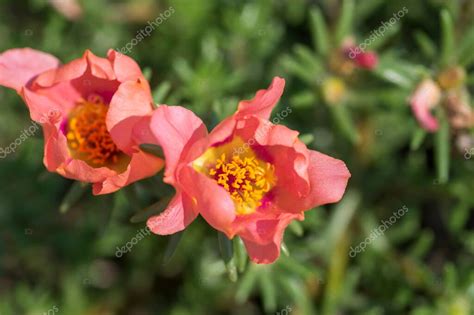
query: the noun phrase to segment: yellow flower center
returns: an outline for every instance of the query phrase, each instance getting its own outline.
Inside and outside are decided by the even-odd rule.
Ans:
[[[272,189],[276,181],[274,165],[268,162],[263,161],[257,157],[254,151],[243,143],[238,137],[231,142],[215,148],[210,148],[199,158],[193,164],[194,168],[213,179],[221,186],[230,193],[235,205],[235,210],[238,215],[252,214],[261,205],[264,195]],[[234,150],[237,148],[247,148],[244,150]],[[235,153],[243,151],[242,155]]]
[[[124,170],[124,166],[126,167],[129,157],[119,150],[113,141],[106,127],[106,116],[108,107],[100,96],[92,95],[86,100],[81,100],[72,111],[69,117],[68,123],[67,134],[68,146],[73,157],[84,161],[92,167],[98,167],[107,166],[119,170]]]

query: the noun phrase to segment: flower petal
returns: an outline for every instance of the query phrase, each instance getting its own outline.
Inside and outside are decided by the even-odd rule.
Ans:
[[[99,195],[114,192],[134,182],[154,175],[165,165],[163,160],[141,151],[132,154],[130,162],[127,168],[124,172],[119,174],[117,173],[93,184],[93,195]]]
[[[422,127],[431,133],[439,129],[439,124],[436,118],[432,115],[431,110],[433,108],[437,105],[441,97],[441,93],[440,89],[436,83],[430,79],[426,79],[418,85],[410,100],[411,107],[414,114],[416,118]]]
[[[25,86],[36,76],[50,69],[53,69],[58,67],[60,63],[58,59],[52,55],[29,48],[22,48],[20,49],[14,49],[8,50],[1,54],[0,55],[0,85],[15,89],[18,93],[24,85]]]
[[[229,194],[224,188],[220,186],[212,179],[196,171],[191,166],[184,166],[179,172],[179,178],[180,188],[190,196],[192,196],[195,203],[195,207],[198,211],[210,225],[216,229],[225,233],[231,238],[232,232],[232,223],[236,217],[234,204]]]
[[[192,201],[185,193],[177,193],[168,205],[168,207],[161,213],[148,219],[147,224],[148,227],[153,233],[161,235],[169,235],[183,230],[197,217],[197,213],[192,210]]]
[[[299,210],[307,210],[325,204],[338,202],[342,197],[345,191],[349,179],[351,175],[344,162],[313,150],[309,150],[309,160],[308,171],[311,190],[307,196],[303,197],[301,204],[297,206]]]
[[[145,79],[142,72],[138,64],[131,58],[125,55],[113,50],[108,50],[108,58],[112,64],[113,69],[115,73],[117,80],[121,82],[130,81],[134,81],[138,79],[146,80]]]
[[[294,219],[303,220],[304,216],[301,212],[297,214],[284,214],[280,219],[272,220],[260,220],[247,227],[248,232],[241,235],[243,241],[246,247],[249,256],[252,261],[258,264],[269,264],[274,262],[280,255],[281,242],[283,238],[284,231],[290,222]]]
[[[142,80],[135,81],[128,81],[121,84],[112,98],[107,115],[106,121],[107,127],[116,145],[124,152],[129,152],[133,143],[132,140],[132,131],[137,122],[144,116],[151,114],[153,109],[151,93],[147,82]]]
[[[256,93],[255,97],[251,100],[241,101],[238,106],[238,109],[236,114],[239,118],[247,115],[255,115],[261,118],[265,119],[269,119],[270,116],[273,109],[276,105],[280,98],[283,93],[284,88],[285,84],[285,80],[279,77],[275,77],[272,82],[268,89],[264,90],[260,90]]]
[[[175,175],[176,168],[181,161],[181,157],[185,152],[185,148],[189,146],[192,142],[203,139],[207,136],[207,131],[205,126],[201,120],[192,112],[180,106],[170,106],[162,105],[153,112],[151,123],[151,129],[160,146],[162,146],[166,160],[165,181],[172,184],[176,182]]]

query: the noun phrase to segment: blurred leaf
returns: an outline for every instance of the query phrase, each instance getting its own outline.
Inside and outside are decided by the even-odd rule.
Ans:
[[[441,57],[440,62],[442,66],[446,66],[450,65],[453,61],[453,56],[455,56],[454,51],[454,46],[455,36],[453,23],[452,18],[449,12],[445,9],[441,11],[441,29],[442,33],[441,46]]]
[[[286,256],[290,256],[290,252],[289,252],[288,248],[284,242],[282,242],[281,245],[281,252]]]
[[[401,27],[401,23],[397,23],[389,27],[383,34],[383,36],[378,36],[367,46],[371,49],[376,50],[380,48],[386,44],[400,31]]]
[[[151,217],[159,214],[164,210],[165,210],[169,203],[172,197],[171,196],[162,199],[153,204],[138,212],[130,218],[130,222],[133,223],[138,223],[146,221]]]
[[[438,111],[438,119],[440,123],[440,127],[435,136],[435,159],[436,163],[437,175],[439,183],[443,184],[447,182],[449,177],[450,151],[450,135],[449,124],[447,118],[444,113],[441,107]]]
[[[415,151],[419,149],[423,142],[426,137],[427,133],[424,129],[420,128],[416,128],[415,133],[414,131],[413,136],[410,145],[410,149],[413,151]]]
[[[275,287],[273,277],[269,267],[260,267],[260,272],[259,279],[260,287],[262,294],[263,305],[266,312],[273,312],[276,310],[277,304],[276,288]]]
[[[225,263],[227,263],[232,259],[233,255],[233,250],[232,241],[228,239],[226,235],[221,232],[218,232],[218,238],[219,248],[221,255],[221,256]]]
[[[301,223],[295,220],[292,220],[288,227],[296,236],[300,237],[302,236],[304,232]]]
[[[437,48],[435,44],[424,32],[420,31],[416,31],[415,34],[415,39],[417,43],[421,50],[421,51],[428,60],[433,60],[436,54]]]
[[[258,280],[259,272],[258,268],[255,264],[250,264],[249,268],[248,268],[238,286],[235,297],[237,302],[241,304],[247,301]]]
[[[338,45],[340,45],[345,38],[350,35],[350,31],[353,26],[354,13],[355,7],[353,0],[342,0],[342,4],[341,11],[336,28],[336,34],[335,38]]]
[[[325,21],[321,12],[318,8],[314,8],[310,10],[310,14],[311,30],[312,34],[313,44],[317,52],[323,56],[327,54],[329,49],[329,36]]]
[[[464,36],[462,42],[461,40],[460,46],[458,50],[458,56],[459,64],[464,66],[467,67],[471,65],[474,61],[474,53],[473,55],[474,47],[474,24],[472,24]]]
[[[60,212],[61,213],[65,213],[72,207],[78,203],[85,192],[89,187],[88,183],[83,183],[75,180],[64,197],[59,208]]]
[[[319,73],[324,71],[324,68],[321,62],[317,56],[310,50],[306,47],[302,45],[296,45],[294,49],[295,53],[299,58],[304,65],[306,69],[314,75],[315,73]]]
[[[163,265],[167,265],[170,262],[174,255],[181,240],[184,233],[185,232],[179,232],[169,236],[169,240],[167,245],[165,251],[163,259]]]
[[[284,56],[281,60],[282,65],[286,71],[296,76],[307,83],[311,85],[315,84],[316,78],[315,74],[310,72],[304,65],[300,64],[297,60],[292,57],[288,56]]]
[[[353,144],[359,143],[359,137],[358,132],[354,124],[349,112],[344,104],[336,104],[328,106],[332,115],[334,121],[337,127],[343,136]]]
[[[242,240],[240,237],[235,237],[233,241],[234,255],[238,271],[242,274],[244,272],[247,264],[248,258],[246,250]]]
[[[155,103],[157,104],[161,104],[166,101],[165,100],[166,96],[169,92],[171,88],[171,83],[167,81],[164,81],[155,88],[153,92],[153,98]]]

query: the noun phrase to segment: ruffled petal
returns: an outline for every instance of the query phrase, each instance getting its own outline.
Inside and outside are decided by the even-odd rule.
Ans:
[[[142,72],[138,64],[131,58],[125,55],[113,50],[108,50],[108,58],[112,64],[113,69],[116,77],[118,81],[122,82],[129,81],[135,81],[138,79],[146,80],[145,79]]]
[[[132,183],[154,175],[164,166],[164,160],[158,158],[144,152],[140,151],[132,154],[130,162],[126,170],[122,173],[117,173],[104,179],[104,180],[94,183],[93,188],[93,194],[96,195],[107,194],[118,190]]]
[[[190,196],[192,196],[195,203],[195,208],[212,227],[227,234],[230,238],[232,234],[232,223],[236,217],[234,204],[228,192],[222,187],[218,185],[215,181],[196,171],[191,166],[185,166],[179,171],[179,178],[180,188]]]
[[[106,121],[107,127],[116,145],[124,152],[130,152],[133,143],[132,138],[132,131],[136,124],[142,117],[150,114],[153,110],[153,103],[151,93],[147,82],[142,80],[128,81],[121,84],[112,98],[107,115]]]
[[[181,161],[181,156],[186,153],[184,148],[188,147],[193,142],[203,139],[207,136],[207,131],[205,126],[201,120],[192,112],[180,106],[170,106],[162,105],[153,112],[151,123],[151,129],[158,143],[163,149],[166,160],[165,179],[168,183],[172,184],[176,182],[175,173],[176,168]]]
[[[283,237],[284,231],[288,225],[293,219],[302,220],[304,217],[302,213],[297,214],[284,214],[280,219],[274,220],[260,220],[247,227],[247,232],[241,235],[243,241],[246,247],[249,256],[252,261],[258,264],[269,264],[274,262],[279,257],[280,253],[281,244]]]
[[[307,210],[325,204],[338,202],[342,197],[345,191],[349,179],[351,175],[344,162],[313,150],[309,150],[309,161],[308,170],[310,185],[310,191],[308,195],[302,198],[301,202],[298,206],[298,210]]]
[[[108,80],[116,80],[116,75],[112,66],[111,61],[106,58],[99,57],[93,54],[90,50],[85,50],[84,56],[88,63],[89,69],[92,75],[97,78]]]
[[[161,213],[148,219],[147,224],[148,228],[154,233],[160,235],[169,235],[183,230],[197,217],[198,213],[192,210],[192,201],[185,193],[177,193],[170,202],[165,210]]]
[[[24,100],[29,110],[31,119],[37,122],[42,123],[48,121],[52,118],[55,118],[57,123],[68,115],[68,107],[63,107],[59,104],[50,98],[46,95],[39,94],[32,91],[26,88],[24,88],[19,92]]]
[[[0,55],[0,85],[15,89],[18,93],[24,85],[25,86],[36,76],[50,69],[54,69],[58,67],[60,63],[57,58],[49,54],[29,48],[22,48],[20,49],[14,49],[8,50],[1,54]]]
[[[270,116],[273,109],[276,105],[283,93],[284,88],[285,84],[285,80],[279,77],[275,77],[272,82],[268,89],[264,90],[260,90],[256,93],[255,97],[251,100],[241,101],[238,106],[238,109],[235,115],[238,117],[243,117],[247,115],[255,115],[261,118],[265,119],[269,119]]]

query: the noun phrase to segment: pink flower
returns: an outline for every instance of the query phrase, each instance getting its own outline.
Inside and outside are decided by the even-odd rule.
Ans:
[[[420,125],[426,130],[430,132],[434,132],[439,129],[439,124],[436,118],[432,115],[431,110],[439,103],[441,96],[441,92],[439,87],[433,80],[429,79],[424,79],[417,87],[411,97],[410,102],[411,107],[414,114]]]
[[[343,196],[350,174],[343,162],[313,150],[309,150],[298,138],[298,133],[284,126],[271,123],[269,117],[284,90],[284,80],[276,77],[268,90],[259,90],[253,100],[240,102],[236,113],[224,120],[209,135],[201,120],[188,110],[175,106],[160,106],[155,112],[151,120],[151,130],[162,147],[166,158],[165,181],[176,188],[176,194],[164,212],[149,219],[147,225],[154,233],[162,235],[172,234],[182,230],[200,214],[211,226],[232,238],[237,234],[243,239],[249,255],[255,263],[270,263],[278,259],[284,230],[292,220],[303,220],[305,211],[324,204],[338,202]],[[290,109],[280,115],[286,117]]]
[[[378,56],[376,52],[370,51],[366,52],[359,47],[355,45],[353,39],[349,39],[343,44],[342,49],[347,58],[352,60],[357,67],[369,70],[373,69],[377,66],[378,62]]]
[[[31,119],[42,125],[45,138],[44,163],[48,170],[79,181],[93,183],[93,194],[103,194],[113,192],[126,185],[154,174],[163,167],[164,161],[141,151],[137,146],[152,137],[149,127],[149,123],[153,109],[153,102],[148,83],[137,64],[130,58],[110,49],[107,58],[101,58],[88,51],[80,58],[63,65],[53,56],[29,48],[9,50],[0,55],[0,85],[15,89],[23,99],[29,108]]]
[[[378,62],[378,57],[376,53],[371,51],[367,52],[364,52],[360,54],[357,54],[355,58],[355,62],[357,66],[364,69],[371,70],[375,68],[377,66]]]

